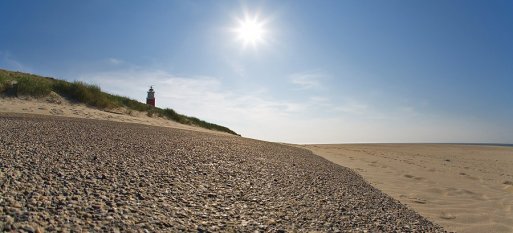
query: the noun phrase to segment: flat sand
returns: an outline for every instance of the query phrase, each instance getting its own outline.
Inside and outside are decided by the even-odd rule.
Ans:
[[[338,145],[306,145],[301,147],[309,149],[315,153],[335,163],[355,170],[374,186],[436,223],[442,226],[448,231],[465,232],[513,232],[513,147],[485,146],[477,145],[435,144],[340,144]]]

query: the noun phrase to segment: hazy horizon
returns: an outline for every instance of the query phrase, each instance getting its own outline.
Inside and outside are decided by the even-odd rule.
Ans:
[[[272,141],[295,143],[486,143],[513,144],[513,30],[513,1],[437,1],[421,2],[399,1],[169,1],[101,1],[73,2],[52,0],[44,1],[0,1],[0,67],[69,80],[79,80],[100,85],[104,91],[144,101],[150,84],[155,87],[157,107],[174,109],[178,112],[225,126],[246,137]]]

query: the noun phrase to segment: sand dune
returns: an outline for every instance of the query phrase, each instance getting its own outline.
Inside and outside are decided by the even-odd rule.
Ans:
[[[44,98],[36,99],[28,97],[12,98],[0,98],[0,113],[22,113],[46,115],[61,116],[79,118],[105,120],[109,120],[119,122],[136,123],[148,125],[167,127],[197,131],[214,133],[228,135],[227,133],[205,129],[203,128],[182,124],[159,117],[154,116],[152,117],[147,116],[145,112],[140,112],[123,108],[114,109],[106,111],[89,107],[84,104],[74,103],[67,100],[53,93],[52,95]]]
[[[417,211],[432,221],[441,225],[449,231],[466,232],[513,232],[513,147],[505,147],[466,145],[428,144],[356,144],[354,145],[314,145],[302,146],[327,159],[338,164],[354,169],[373,185]]]

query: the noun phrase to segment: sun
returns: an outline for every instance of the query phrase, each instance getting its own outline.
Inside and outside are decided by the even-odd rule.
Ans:
[[[250,45],[255,48],[257,45],[265,42],[265,37],[267,33],[265,26],[265,21],[261,20],[256,16],[252,17],[247,15],[242,19],[237,19],[238,23],[237,27],[234,30],[237,36],[237,40],[242,42],[245,48]]]

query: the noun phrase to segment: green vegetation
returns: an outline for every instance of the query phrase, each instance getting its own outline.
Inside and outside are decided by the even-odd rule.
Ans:
[[[37,97],[42,97],[48,95],[52,90],[51,82],[47,79],[32,77],[22,77],[17,80],[17,94],[22,95],[27,95]]]
[[[146,112],[148,116],[156,116],[163,117],[184,124],[198,126],[203,128],[225,132],[236,135],[236,133],[228,128],[201,120],[197,118],[184,115],[177,113],[172,109],[168,108],[164,109],[153,107],[135,100],[125,97],[102,92],[99,86],[77,81],[71,82],[19,72],[14,72],[0,69],[0,95],[43,97],[49,95],[52,91],[72,101],[80,102],[99,109],[109,109],[121,107],[125,107],[130,111],[134,110],[139,111]]]
[[[119,105],[112,101],[109,94],[102,92],[100,88],[96,85],[92,85],[81,82],[76,81],[72,83],[60,80],[55,80],[53,83],[53,90],[60,95],[69,99],[77,101],[92,106],[96,107],[100,109],[107,109],[124,106],[123,105]]]
[[[0,93],[2,93],[8,88],[8,84],[9,80],[6,80],[8,79],[2,77],[1,75],[0,77]]]

